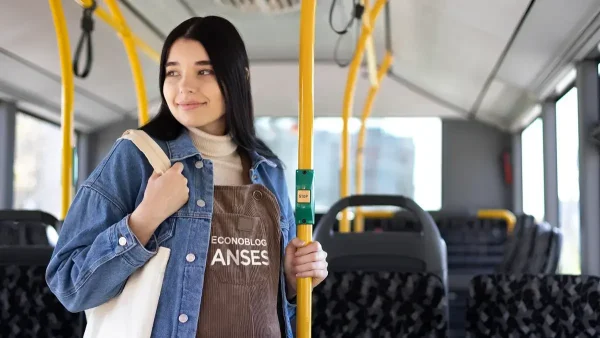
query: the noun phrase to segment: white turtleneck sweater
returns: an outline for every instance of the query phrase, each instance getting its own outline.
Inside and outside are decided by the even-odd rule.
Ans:
[[[237,146],[229,135],[217,136],[209,134],[196,128],[189,128],[189,134],[195,146],[201,154],[203,158],[211,160],[213,164],[213,169],[214,185],[227,185],[232,186],[245,184],[244,175],[250,175],[244,172],[241,158],[237,150]]]

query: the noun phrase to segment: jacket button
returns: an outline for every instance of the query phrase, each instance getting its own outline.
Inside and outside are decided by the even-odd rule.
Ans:
[[[179,317],[179,322],[184,323],[186,323],[188,320],[188,316],[185,314],[181,314]]]
[[[120,237],[118,241],[119,245],[121,246],[125,246],[127,243],[127,239],[124,237]]]
[[[186,260],[191,263],[192,262],[194,262],[196,258],[194,254],[191,253],[186,256]]]
[[[204,164],[202,161],[198,161],[195,163],[195,167],[198,169],[199,169],[203,168]]]
[[[256,200],[261,200],[262,198],[262,192],[258,190],[255,190],[253,193],[253,198]]]
[[[197,200],[197,205],[200,207],[204,207],[205,205],[205,201],[201,199]]]

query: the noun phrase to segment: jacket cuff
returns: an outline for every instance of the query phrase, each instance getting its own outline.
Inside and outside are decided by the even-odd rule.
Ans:
[[[287,309],[288,313],[288,316],[291,318],[295,316],[296,315],[297,301],[297,296],[295,296],[290,300],[288,300],[287,295],[287,293],[284,298],[285,305]]]
[[[117,223],[113,229],[115,229],[112,238],[117,255],[122,257],[131,265],[137,268],[142,266],[157,253],[158,249],[156,236],[153,234],[145,247],[141,243],[129,226],[128,222],[130,214]]]

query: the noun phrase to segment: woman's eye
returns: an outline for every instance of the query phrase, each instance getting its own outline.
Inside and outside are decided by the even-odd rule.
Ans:
[[[212,75],[213,73],[213,71],[208,69],[204,69],[199,71],[199,75]]]
[[[177,74],[177,72],[175,71],[167,71],[166,74],[167,77],[176,76]]]

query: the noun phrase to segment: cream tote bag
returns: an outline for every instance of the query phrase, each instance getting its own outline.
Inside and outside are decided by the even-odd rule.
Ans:
[[[121,294],[99,306],[85,311],[87,322],[84,338],[149,338],[151,333],[167,264],[170,256],[170,248],[159,247],[157,254],[130,276]],[[131,140],[145,155],[155,171],[162,174],[170,168],[170,161],[161,148],[144,132],[140,130],[127,130],[121,138]]]

